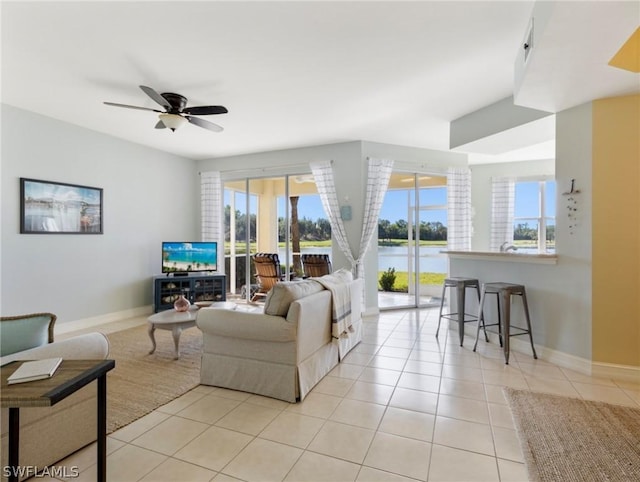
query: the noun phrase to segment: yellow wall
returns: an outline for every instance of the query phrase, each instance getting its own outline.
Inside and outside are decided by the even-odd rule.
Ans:
[[[592,282],[593,303],[592,308],[592,350],[593,362],[640,366],[640,95],[633,95],[593,101],[592,162],[593,187]]]

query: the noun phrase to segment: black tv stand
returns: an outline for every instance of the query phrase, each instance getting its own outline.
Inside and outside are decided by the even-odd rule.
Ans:
[[[164,310],[173,309],[173,303],[182,295],[186,296],[192,304],[198,301],[226,301],[226,282],[225,275],[221,274],[217,275],[201,275],[193,274],[185,277],[169,277],[162,275],[155,276],[153,280],[154,292],[154,311],[156,312]]]
[[[185,277],[189,275],[189,273],[187,272],[173,272],[173,277]],[[167,275],[168,277],[170,273],[168,273]]]

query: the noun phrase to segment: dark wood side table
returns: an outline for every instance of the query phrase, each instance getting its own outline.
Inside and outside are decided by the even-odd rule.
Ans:
[[[107,406],[106,383],[106,373],[114,368],[115,360],[64,360],[53,376],[48,379],[16,384],[8,385],[6,380],[23,362],[17,361],[0,367],[0,407],[9,409],[9,435],[8,464],[11,470],[9,482],[18,482],[19,454],[19,411],[21,407],[45,407],[52,406],[91,382],[97,379],[97,478],[98,482],[106,482],[106,410]]]

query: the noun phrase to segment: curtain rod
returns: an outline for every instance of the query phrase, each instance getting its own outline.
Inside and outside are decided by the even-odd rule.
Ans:
[[[244,172],[264,172],[279,171],[293,169],[305,168],[310,169],[309,164],[311,163],[302,163],[298,164],[290,164],[278,166],[264,167],[260,168],[256,167],[255,168],[237,169],[230,169],[222,170],[210,169],[213,171],[217,171],[221,173],[227,173],[240,174]],[[328,161],[332,164],[335,162],[332,160]],[[200,171],[198,174],[200,175],[204,171]]]
[[[416,163],[405,161],[394,161],[394,171],[401,171],[417,173],[422,174],[427,174],[446,175],[447,173],[448,167],[430,164],[424,162]]]

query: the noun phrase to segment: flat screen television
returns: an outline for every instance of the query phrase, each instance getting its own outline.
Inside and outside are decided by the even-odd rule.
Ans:
[[[194,272],[217,271],[218,267],[217,260],[217,242],[162,242],[162,273],[186,274]]]

